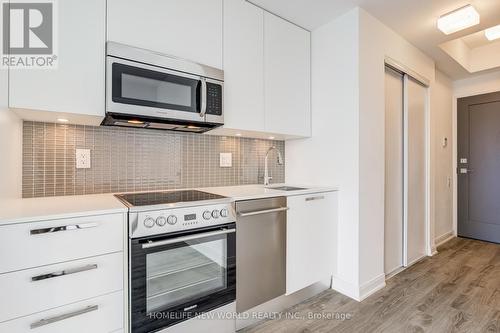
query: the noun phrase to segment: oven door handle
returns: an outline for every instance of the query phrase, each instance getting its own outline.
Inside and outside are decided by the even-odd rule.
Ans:
[[[142,245],[142,249],[147,249],[167,245],[182,242],[199,239],[214,236],[226,234],[235,233],[237,229],[225,229],[223,230],[215,231],[198,234],[187,236],[179,237],[155,242],[151,241]]]

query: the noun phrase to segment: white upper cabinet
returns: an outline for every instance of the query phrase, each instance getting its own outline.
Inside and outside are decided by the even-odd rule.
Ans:
[[[243,0],[224,0],[224,56],[225,94],[224,102],[225,114],[225,128],[255,131],[265,131],[264,88],[263,84],[264,80],[264,38],[263,34],[264,26],[264,11],[257,7]]]
[[[54,122],[58,118],[69,118],[72,122],[98,125],[104,117],[105,109],[104,87],[105,71],[105,44],[106,0],[65,0],[56,2],[57,6],[56,14],[58,24],[56,38],[57,47],[58,65],[57,69],[9,69],[9,106],[15,110],[23,118],[29,120],[50,121]]]
[[[264,16],[264,74],[266,122],[266,131],[273,133],[307,137],[311,135],[310,86],[310,33],[303,29],[276,16],[266,12]]]
[[[108,0],[108,40],[155,51],[175,56],[214,67],[222,68],[222,0]]]

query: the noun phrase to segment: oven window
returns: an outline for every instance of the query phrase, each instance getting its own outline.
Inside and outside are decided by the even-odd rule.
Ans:
[[[193,92],[190,86],[180,84],[167,81],[162,81],[149,78],[122,73],[122,77],[121,96],[125,98],[150,101],[158,103],[164,103],[183,106],[190,106]]]
[[[198,113],[200,108],[200,89],[201,84],[199,79],[190,78],[179,75],[126,65],[118,63],[113,63],[112,68],[112,98],[113,102],[126,104],[147,106],[177,111],[181,111]]]
[[[146,308],[147,312],[156,311],[164,309],[202,297],[227,288],[227,236],[215,240],[205,241],[190,241],[179,243],[177,247],[146,255],[146,285],[147,293]]]

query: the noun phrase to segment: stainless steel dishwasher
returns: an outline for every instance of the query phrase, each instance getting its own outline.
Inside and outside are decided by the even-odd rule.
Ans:
[[[237,260],[236,292],[237,312],[243,312],[265,302],[282,295],[286,293],[286,209],[286,197],[275,197],[275,198],[251,200],[236,202],[237,220],[236,256]]]

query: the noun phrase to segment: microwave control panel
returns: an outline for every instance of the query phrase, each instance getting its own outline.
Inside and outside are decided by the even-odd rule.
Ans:
[[[207,109],[206,113],[212,115],[222,115],[222,85],[215,83],[207,82]]]

